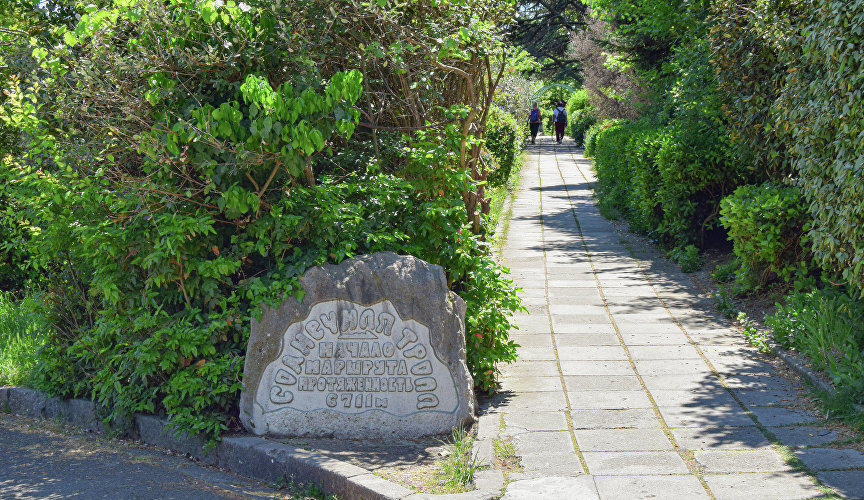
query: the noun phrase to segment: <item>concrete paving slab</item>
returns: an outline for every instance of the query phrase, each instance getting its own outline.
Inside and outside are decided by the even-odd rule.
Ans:
[[[734,390],[737,397],[747,406],[786,406],[794,404],[800,397],[802,391],[782,390]]]
[[[628,391],[622,390],[611,390],[609,391],[577,391],[568,393],[571,408],[575,410],[578,409],[625,409],[652,408],[652,404],[645,392],[641,390]]]
[[[583,451],[659,451],[672,450],[673,446],[661,429],[578,429],[574,431],[579,448]]]
[[[645,325],[658,325],[652,328],[661,328],[665,326],[671,330],[678,328],[675,323],[673,318],[671,318],[665,310],[661,312],[647,313],[642,313],[614,314],[613,316],[617,324],[625,327],[632,325],[640,326]]]
[[[514,438],[517,455],[523,456],[527,455],[548,453],[561,454],[571,454],[575,453],[572,437],[569,431],[542,431],[540,432],[526,432],[518,434]]]
[[[741,450],[697,450],[693,453],[695,458],[703,467],[706,473],[756,472],[778,472],[792,470],[791,466],[784,461],[777,451],[770,449]]]
[[[568,376],[564,375],[564,382],[568,391],[616,391],[621,390],[625,391],[632,390],[641,390],[641,386],[638,379],[635,375],[628,376],[610,375],[588,375]]]
[[[625,361],[628,359],[625,351],[620,345],[616,346],[568,346],[563,344],[558,346],[557,353],[560,360],[614,360]]]
[[[633,369],[628,361],[618,361],[612,360],[602,361],[569,360],[560,362],[562,372],[565,376],[578,375],[634,375]]]
[[[551,333],[539,334],[518,334],[511,335],[511,339],[520,346],[526,348],[545,348],[551,350],[553,345]]]
[[[566,402],[563,392],[541,391],[543,392],[526,392],[514,393],[504,402],[496,408],[495,412],[513,412],[536,409],[546,412],[566,410]]]
[[[726,391],[719,379],[712,373],[707,375],[702,373],[694,373],[692,374],[660,375],[644,376],[642,378],[647,388],[653,392],[659,390],[679,390],[683,391],[702,390],[717,390]]]
[[[534,376],[546,377],[559,375],[557,362],[551,361],[527,361],[525,362],[518,362],[499,367],[502,378]]]
[[[634,360],[640,375],[647,376],[666,375],[689,374],[702,374],[706,376],[712,373],[709,367],[700,359],[684,359],[682,360]]]
[[[792,447],[817,446],[832,442],[838,439],[838,434],[834,431],[825,427],[809,426],[794,426],[790,427],[767,427],[767,430],[773,433],[779,439],[782,444]]]
[[[520,347],[516,349],[518,359],[526,361],[545,360],[553,361],[556,359],[556,355],[550,344],[548,347]]]
[[[801,410],[773,407],[751,407],[750,410],[757,418],[762,425],[769,426],[780,426],[815,422],[819,420],[816,416],[808,412]]]
[[[551,318],[554,331],[576,331],[584,325],[598,324],[603,325],[611,324],[607,315],[603,314],[553,314]]]
[[[677,442],[683,449],[692,450],[748,449],[768,448],[772,444],[757,427],[712,427],[710,428],[675,428],[670,430]]]
[[[599,346],[620,346],[619,338],[613,333],[556,333],[556,342],[559,347]]]
[[[621,333],[622,337],[626,345],[631,346],[645,345],[648,346],[684,346],[690,343],[680,331],[678,332],[650,333]]]
[[[564,500],[593,500],[599,498],[593,479],[587,476],[582,477],[550,477],[517,481],[510,483],[507,488],[502,500],[534,500],[538,498],[554,498]]]
[[[815,448],[808,448],[792,452],[809,467],[814,470],[855,469],[860,469],[864,470],[864,453],[853,449]]]
[[[583,453],[590,475],[601,475],[682,474],[688,474],[689,472],[686,465],[678,453],[671,451],[663,452],[585,452]]]
[[[825,485],[830,487],[838,494],[850,499],[860,499],[864,498],[864,471],[826,471],[818,473],[818,477]]]
[[[704,479],[717,500],[745,500],[762,499],[783,500],[796,500],[821,497],[823,493],[815,486],[810,478],[802,473],[762,473],[760,474],[705,474]]]
[[[616,331],[613,325],[607,322],[608,323],[596,324],[576,323],[568,325],[557,325],[554,330],[555,334],[581,334],[596,333],[616,335]]]
[[[595,482],[601,500],[632,500],[655,499],[695,500],[706,500],[710,498],[696,477],[692,475],[667,476],[663,475],[654,475],[650,476],[595,476]]]
[[[507,413],[503,414],[504,421],[509,431],[511,427],[527,431],[546,431],[567,430],[568,428],[565,417],[563,412],[535,411],[531,409],[525,409],[518,412]]]
[[[608,429],[631,428],[645,429],[652,428],[660,429],[661,425],[652,409],[644,408],[634,408],[632,409],[616,409],[608,410],[586,409],[571,411],[571,419],[574,429]]]
[[[742,411],[740,407],[735,406],[719,407],[696,408],[686,407],[658,407],[661,414],[668,427],[728,427],[755,426],[753,420]]]
[[[735,400],[724,388],[710,385],[705,387],[688,390],[652,390],[651,394],[658,406],[669,407],[679,406],[684,407],[717,406],[733,406],[737,404]]]
[[[544,477],[555,476],[574,476],[584,474],[585,472],[578,457],[574,452],[567,453],[546,452],[542,453],[523,455],[521,458],[521,465],[526,472],[540,472]]]
[[[689,344],[682,344],[671,346],[661,346],[639,345],[629,347],[630,354],[634,360],[667,360],[671,359],[675,360],[686,359],[701,359],[699,353],[696,348]]]
[[[522,378],[508,378],[502,379],[500,383],[502,392],[534,392],[557,391],[562,391],[561,381],[560,377],[524,377]]]
[[[554,315],[579,315],[583,314],[594,315],[606,315],[606,310],[602,302],[599,304],[578,304],[574,303],[557,305],[550,305],[549,308],[550,312]]]

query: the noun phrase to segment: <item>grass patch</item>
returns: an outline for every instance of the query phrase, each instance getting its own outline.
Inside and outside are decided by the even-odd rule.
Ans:
[[[506,182],[501,185],[488,188],[487,192],[490,202],[489,227],[493,227],[493,231],[500,229],[500,234],[494,234],[495,242],[496,246],[500,253],[501,247],[505,241],[509,228],[509,224],[512,213],[512,207],[508,205],[508,211],[504,211],[506,200],[512,199],[519,184],[521,176],[521,169],[525,161],[525,153],[523,152],[514,164],[509,177]]]
[[[460,428],[455,428],[452,435],[452,443],[448,444],[445,456],[439,461],[437,469],[433,479],[434,484],[428,485],[426,489],[434,492],[451,494],[469,491],[475,473],[481,469],[478,456],[471,453],[474,437]]]
[[[774,340],[784,348],[797,350],[808,357],[814,369],[825,372],[838,390],[835,404],[845,402],[842,406],[852,407],[864,404],[864,302],[856,295],[841,287],[827,287],[806,293],[796,292],[788,296],[785,304],[779,306],[776,314],[766,318],[766,323],[772,328]]]
[[[515,445],[510,437],[503,439],[497,438],[493,440],[493,449],[496,462],[496,468],[508,472],[517,472],[522,470],[521,459],[516,454]]]
[[[38,353],[44,342],[46,323],[40,312],[41,303],[38,296],[25,296],[23,300],[17,300],[12,294],[0,292],[0,385],[27,385],[37,361]]]

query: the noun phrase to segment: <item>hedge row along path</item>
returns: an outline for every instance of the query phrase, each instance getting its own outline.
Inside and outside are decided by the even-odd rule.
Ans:
[[[816,414],[798,408],[804,390],[785,378],[715,311],[711,299],[700,295],[688,277],[662,260],[647,260],[646,251],[625,243],[609,221],[601,217],[592,194],[593,174],[590,163],[575,147],[557,145],[545,136],[529,152],[501,259],[519,284],[529,313],[517,316],[516,342],[521,345],[517,362],[502,369],[503,392],[494,398],[486,412],[499,413],[503,423],[500,438],[512,438],[524,470],[510,474],[506,499],[549,497],[620,499],[634,498],[717,499],[794,499],[818,497],[832,492],[850,498],[864,497],[864,454],[834,444],[841,437]]]

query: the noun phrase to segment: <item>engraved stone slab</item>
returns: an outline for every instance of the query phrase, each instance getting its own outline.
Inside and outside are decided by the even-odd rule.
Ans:
[[[443,269],[413,257],[384,252],[345,261],[338,266],[328,265],[310,269],[301,280],[305,293],[303,300],[288,299],[274,310],[265,306],[261,321],[253,321],[246,359],[244,389],[241,395],[240,417],[248,431],[279,436],[329,436],[351,438],[416,437],[443,433],[473,420],[476,405],[472,389],[473,383],[465,363],[464,301],[448,290]]]

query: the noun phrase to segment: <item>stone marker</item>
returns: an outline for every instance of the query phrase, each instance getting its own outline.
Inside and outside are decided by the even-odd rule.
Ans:
[[[291,297],[275,309],[264,306],[261,322],[253,320],[246,358],[239,416],[247,430],[259,435],[290,436],[326,436],[349,438],[415,437],[445,433],[474,420],[475,405],[472,379],[465,363],[464,301],[448,289],[442,268],[413,257],[382,252],[310,269],[301,280],[305,294],[301,303]]]

